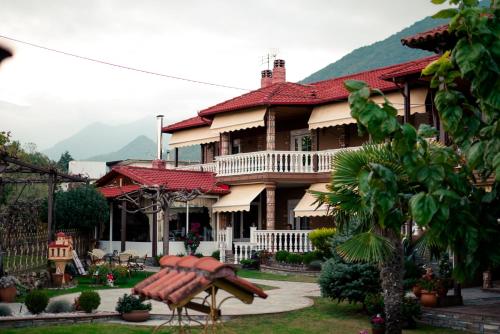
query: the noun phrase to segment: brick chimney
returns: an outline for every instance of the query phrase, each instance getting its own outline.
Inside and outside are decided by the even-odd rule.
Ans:
[[[281,59],[278,59],[274,60],[274,65],[272,77],[272,84],[277,83],[286,82],[286,76],[285,61]]]
[[[269,70],[265,70],[261,71],[261,88],[263,88],[271,85],[272,83],[272,71],[268,69]]]

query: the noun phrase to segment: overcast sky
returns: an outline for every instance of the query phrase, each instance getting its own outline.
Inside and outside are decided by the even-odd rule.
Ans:
[[[289,0],[285,1],[211,0],[148,1],[126,0],[30,0],[0,0],[0,34],[76,54],[151,71],[246,88],[257,88],[260,84],[261,57],[272,48],[279,49],[279,57],[285,59],[288,81],[297,81],[338,59],[355,48],[381,40],[438,10],[429,0]],[[0,130],[10,130],[15,139],[36,143],[40,149],[47,148],[93,122],[112,124],[125,123],[160,113],[172,121],[194,116],[197,111],[242,93],[236,90],[199,85],[110,67],[0,39],[0,43],[11,48],[15,56],[0,66]]]

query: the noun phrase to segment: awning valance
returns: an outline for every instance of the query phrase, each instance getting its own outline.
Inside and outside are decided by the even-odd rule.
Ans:
[[[259,109],[248,110],[236,112],[230,112],[226,113],[218,114],[214,118],[210,128],[217,133],[221,133],[228,132],[250,128],[257,127],[261,127],[265,125],[264,116],[265,118],[266,108],[257,108]]]
[[[212,207],[214,212],[229,212],[246,211],[250,211],[250,204],[265,188],[265,184],[252,184],[248,185],[239,185],[231,186],[229,194],[225,195],[216,202]]]
[[[169,144],[169,148],[176,148],[209,143],[219,141],[219,133],[211,130],[209,126],[204,126],[206,127],[201,127],[183,130],[178,131],[173,133],[170,139]]]
[[[315,129],[352,123],[356,123],[355,119],[351,117],[349,105],[347,101],[346,101],[314,107],[308,122],[310,129]],[[420,113],[425,113],[425,103],[427,92],[427,88],[418,88],[410,90],[410,94],[411,114]],[[399,92],[393,92],[385,95],[388,99],[398,111],[399,116],[404,116],[404,96]],[[383,103],[384,99],[380,96],[377,96],[372,99],[378,103]]]
[[[315,202],[316,200],[315,196],[308,191],[310,190],[317,191],[326,192],[328,191],[327,187],[328,183],[316,183],[311,185],[297,205],[294,209],[294,213],[295,217],[309,217],[326,216],[328,212],[327,205],[323,204],[319,208]]]

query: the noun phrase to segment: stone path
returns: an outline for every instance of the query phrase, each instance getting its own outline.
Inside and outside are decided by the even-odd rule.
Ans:
[[[311,306],[313,302],[309,297],[321,296],[318,284],[314,283],[305,283],[252,279],[248,279],[254,283],[275,287],[277,288],[265,292],[269,295],[267,299],[256,298],[252,304],[245,304],[236,299],[229,299],[221,306],[222,314],[227,316],[242,315],[248,315],[274,313],[286,312]],[[95,290],[101,295],[101,304],[98,311],[114,311],[118,298],[125,293],[130,293],[130,289],[111,289],[107,290]],[[170,314],[168,307],[162,302],[152,301],[153,308],[151,313],[163,315]],[[79,293],[56,296],[51,300],[58,300],[65,299],[72,303]],[[222,290],[217,296],[219,302],[229,295]],[[192,314],[200,314],[193,311]]]

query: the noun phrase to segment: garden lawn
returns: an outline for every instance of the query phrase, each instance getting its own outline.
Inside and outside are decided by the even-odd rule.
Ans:
[[[244,278],[248,278],[268,280],[285,281],[297,282],[312,283],[317,283],[318,279],[317,277],[308,276],[304,275],[296,274],[278,274],[261,272],[256,270],[241,269],[237,271],[237,276]]]
[[[155,273],[153,272],[138,271],[136,272],[132,272],[131,277],[126,281],[128,282],[118,285],[113,286],[115,287],[110,287],[106,285],[95,284],[93,278],[89,277],[77,277],[74,279],[78,282],[76,287],[65,289],[41,289],[46,292],[49,298],[61,295],[82,292],[82,291],[93,290],[113,289],[122,288],[130,288],[134,286],[139,282]],[[24,302],[24,295],[16,299],[17,302]]]
[[[280,334],[290,333],[297,334],[309,334],[324,333],[347,334],[357,333],[361,330],[370,328],[367,316],[361,312],[361,305],[352,305],[345,303],[337,303],[324,298],[315,298],[315,304],[311,307],[286,313],[238,317],[225,323],[224,329],[220,329],[218,333],[234,333],[257,334],[265,333]],[[152,327],[142,326],[109,324],[103,323],[93,323],[95,324],[68,325],[12,329],[7,329],[1,333],[6,334],[61,334],[65,333],[78,334],[90,333],[95,334],[142,334],[151,333]],[[444,334],[463,334],[467,332],[421,326],[418,329],[403,331],[407,334],[439,333]],[[165,329],[160,333],[177,333],[177,330]],[[193,333],[202,333],[199,329]]]

